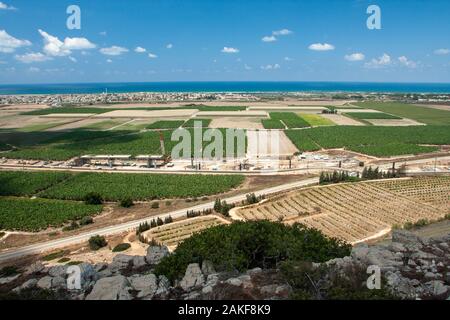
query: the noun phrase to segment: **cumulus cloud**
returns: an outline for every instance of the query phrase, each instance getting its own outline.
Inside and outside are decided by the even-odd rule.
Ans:
[[[118,56],[128,52],[130,51],[126,48],[118,46],[110,46],[112,47],[102,48],[101,47],[100,52],[105,55],[114,56]]]
[[[446,55],[450,54],[450,49],[444,48],[440,48],[442,49],[438,49],[433,52],[437,55]]]
[[[269,64],[267,65],[259,67],[263,70],[274,70],[279,69],[282,67],[278,64]]]
[[[398,58],[398,60],[400,63],[402,65],[409,68],[415,68],[417,67],[417,63],[411,60],[409,60],[406,56],[402,56]]]
[[[167,50],[168,49],[172,49],[173,48],[173,44],[170,43],[166,45]]]
[[[72,62],[76,63],[77,61],[77,59],[71,56],[69,56],[69,58]]]
[[[142,47],[139,46],[137,47],[133,50],[137,53],[145,53],[146,51],[146,49]]]
[[[108,63],[112,63],[114,61],[110,59],[107,59],[106,62]]]
[[[16,54],[15,59],[23,63],[46,62],[44,61],[52,60],[52,58],[39,52],[40,53],[29,53],[22,55],[17,55]]]
[[[85,50],[92,49],[96,47],[96,45],[92,43],[86,38],[65,38],[64,42],[60,40],[56,37],[40,29],[38,30],[44,41],[44,47],[43,51],[50,56],[67,56],[71,54],[73,50]]]
[[[316,44],[312,44],[308,47],[310,50],[317,51],[328,51],[333,50],[336,48],[332,45],[327,43],[314,43]]]
[[[280,29],[282,30],[274,31],[273,30],[273,35],[278,36],[284,36],[289,35],[293,33],[291,30],[285,29]]]
[[[273,42],[277,41],[277,37],[280,36],[285,36],[289,35],[293,33],[291,30],[285,29],[280,29],[282,30],[273,31],[271,35],[263,37],[262,40],[264,42]]]
[[[231,47],[225,47],[220,51],[223,53],[230,53],[234,54],[235,53],[239,53],[239,49]]]
[[[154,59],[158,58],[158,56],[156,54],[150,53],[148,55],[149,58]]]
[[[16,10],[16,8],[5,3],[1,2],[0,3],[0,10]]]
[[[373,59],[365,64],[365,67],[370,68],[381,68],[389,65],[392,63],[391,58],[388,54],[385,53],[377,59]]]
[[[288,57],[284,57],[284,60],[287,61],[292,61],[295,59]]]
[[[354,54],[346,55],[345,54],[345,59],[352,62],[355,61],[361,61],[365,59],[365,55],[362,53],[352,53]]]
[[[31,42],[27,40],[21,40],[14,37],[10,35],[4,30],[0,30],[0,52],[5,53],[10,53],[14,52],[17,48],[28,46],[30,46]]]
[[[272,35],[273,36],[266,36],[262,38],[262,41],[265,42],[272,42],[277,41],[277,38],[276,37]]]

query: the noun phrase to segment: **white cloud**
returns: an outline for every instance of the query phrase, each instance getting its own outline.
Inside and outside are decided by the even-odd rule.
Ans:
[[[245,70],[252,70],[252,67],[248,66],[250,65],[245,64],[244,67]]]
[[[391,58],[388,54],[385,53],[377,59],[373,59],[365,64],[365,67],[370,68],[381,68],[389,65],[392,63]]]
[[[167,50],[168,49],[172,49],[173,48],[173,44],[170,43],[166,45]]]
[[[146,49],[142,47],[139,46],[137,47],[133,50],[137,53],[145,53],[146,51]]]
[[[69,58],[72,62],[76,63],[77,61],[77,59],[71,56],[69,56]]]
[[[272,42],[277,41],[277,38],[276,37],[272,35],[273,36],[266,36],[262,38],[262,41],[265,42]]]
[[[275,70],[280,68],[282,67],[278,64],[273,64],[275,65],[269,64],[267,65],[259,67],[263,70]]]
[[[64,47],[69,50],[85,50],[92,49],[96,48],[96,45],[90,42],[88,39],[84,38],[65,38],[64,43]]]
[[[308,47],[310,50],[317,51],[328,51],[333,50],[336,48],[332,45],[327,43],[314,43],[316,44],[312,44]]]
[[[44,40],[44,49],[43,49],[45,53],[51,56],[67,56],[71,54],[73,50],[84,50],[93,49],[97,46],[85,38],[65,38],[64,43],[56,37],[40,29],[39,28],[39,32]]]
[[[18,48],[31,45],[31,42],[27,40],[23,40],[17,39],[10,35],[4,30],[0,30],[0,52],[5,53],[11,53],[15,51]]]
[[[284,57],[284,60],[287,61],[292,61],[295,59],[288,57]]]
[[[365,59],[365,55],[362,53],[352,53],[354,54],[347,55],[346,54],[344,58],[348,61],[354,62],[355,61],[361,61]]]
[[[110,59],[107,59],[106,62],[108,63],[112,63],[114,61]]]
[[[103,31],[99,33],[101,36],[106,36],[107,34],[107,32],[105,31]]]
[[[27,63],[42,62],[50,60],[52,60],[52,58],[45,55],[39,52],[40,53],[30,53],[22,55],[17,55],[16,54],[15,59],[23,63]]]
[[[0,10],[16,10],[16,8],[12,6],[6,4],[2,2],[0,2]]]
[[[102,54],[112,56],[118,56],[128,52],[130,51],[126,48],[118,46],[113,46],[111,47],[105,48],[101,48],[100,51]]]
[[[40,72],[40,68],[35,67],[31,67],[27,70],[32,73],[36,73]]]
[[[438,49],[433,52],[437,55],[446,55],[450,54],[450,49],[442,48],[440,49]]]
[[[291,30],[285,29],[280,29],[282,30],[275,31],[274,30],[272,34],[276,36],[284,36],[289,35],[293,33]]]
[[[409,60],[406,56],[402,56],[398,58],[398,60],[400,63],[402,65],[409,68],[415,68],[417,67],[417,63],[411,60]]]
[[[156,54],[150,53],[148,55],[149,58],[154,59],[158,58],[158,56]]]
[[[239,49],[231,47],[224,47],[221,51],[221,52],[226,53],[239,53]]]

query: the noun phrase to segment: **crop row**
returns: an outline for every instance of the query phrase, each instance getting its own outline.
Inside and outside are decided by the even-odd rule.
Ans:
[[[348,112],[345,114],[353,118],[360,119],[366,119],[364,120],[371,119],[403,119],[400,117],[389,114],[381,112]]]
[[[31,196],[56,184],[57,184],[71,176],[71,174],[62,172],[30,172],[8,171],[2,171],[0,174],[0,196]]]
[[[435,148],[420,147],[419,144],[440,145],[450,144],[450,131],[448,126],[421,126],[399,127],[386,127],[368,126],[364,127],[354,126],[336,126],[332,127],[324,127],[301,130],[289,130],[285,132],[300,151],[313,151],[322,148],[326,149],[339,148],[347,148],[351,150],[368,154],[388,156],[433,151]]]
[[[292,112],[271,112],[269,117],[273,120],[279,120],[283,122],[288,128],[301,128],[308,127],[310,126],[308,122],[307,122],[296,114]]]
[[[37,231],[45,229],[48,227],[59,227],[68,221],[80,219],[86,216],[92,216],[102,211],[102,205],[87,205],[83,203],[67,201],[40,199],[29,199],[5,197],[0,197],[0,229],[8,230],[33,231]]]

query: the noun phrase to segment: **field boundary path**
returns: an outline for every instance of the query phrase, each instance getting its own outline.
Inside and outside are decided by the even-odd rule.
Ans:
[[[132,221],[83,233],[77,235],[64,238],[36,244],[14,249],[10,249],[0,253],[0,262],[4,262],[9,260],[23,257],[29,255],[39,254],[46,251],[84,242],[94,235],[99,235],[104,236],[111,235],[133,230],[143,223],[159,218],[163,219],[169,216],[175,219],[186,216],[187,210],[200,211],[207,209],[212,209],[214,206],[214,201],[207,203],[166,213],[159,215]],[[281,192],[296,188],[303,187],[319,183],[319,177],[308,179],[264,189],[254,192],[256,196],[272,194]],[[245,200],[247,193],[223,199],[228,203],[236,203]]]

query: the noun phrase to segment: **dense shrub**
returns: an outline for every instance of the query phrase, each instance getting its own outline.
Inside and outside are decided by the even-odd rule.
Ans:
[[[89,240],[89,245],[90,249],[95,251],[106,246],[107,244],[105,237],[97,235],[96,236],[92,236]]]
[[[158,209],[160,207],[159,202],[154,202],[151,204],[151,208],[154,209]]]
[[[290,261],[286,261],[280,264],[281,273],[286,282],[291,286],[292,290],[291,299],[299,300],[381,300],[385,299],[390,300],[398,298],[390,293],[383,284],[380,290],[369,290],[366,285],[367,275],[365,268],[361,267],[350,267],[346,270],[342,270],[343,275],[338,275],[327,267],[323,266],[317,268],[313,268],[312,264],[307,262]]]
[[[84,198],[84,202],[89,205],[98,205],[103,203],[103,201],[102,196],[98,193],[93,192],[86,194]]]
[[[94,221],[92,217],[86,216],[87,217],[83,217],[80,221],[79,224],[82,226],[88,225],[93,223]]]
[[[254,221],[250,222],[236,222],[230,225],[223,225],[210,228],[192,236],[179,245],[173,254],[163,259],[154,272],[160,275],[165,275],[172,281],[183,276],[188,264],[193,263],[200,263],[205,260],[212,261],[217,271],[231,271],[235,270],[242,271],[255,267],[270,268],[277,266],[279,262],[287,260],[301,260],[319,262],[323,262],[333,258],[347,256],[350,252],[350,245],[338,240],[325,237],[320,231],[297,224],[290,226],[267,221]]]
[[[113,248],[112,252],[121,252],[126,250],[130,248],[132,246],[128,243],[122,243],[120,244],[119,244]]]
[[[125,208],[129,208],[133,206],[134,204],[132,199],[130,198],[125,198],[120,201],[120,206]]]

